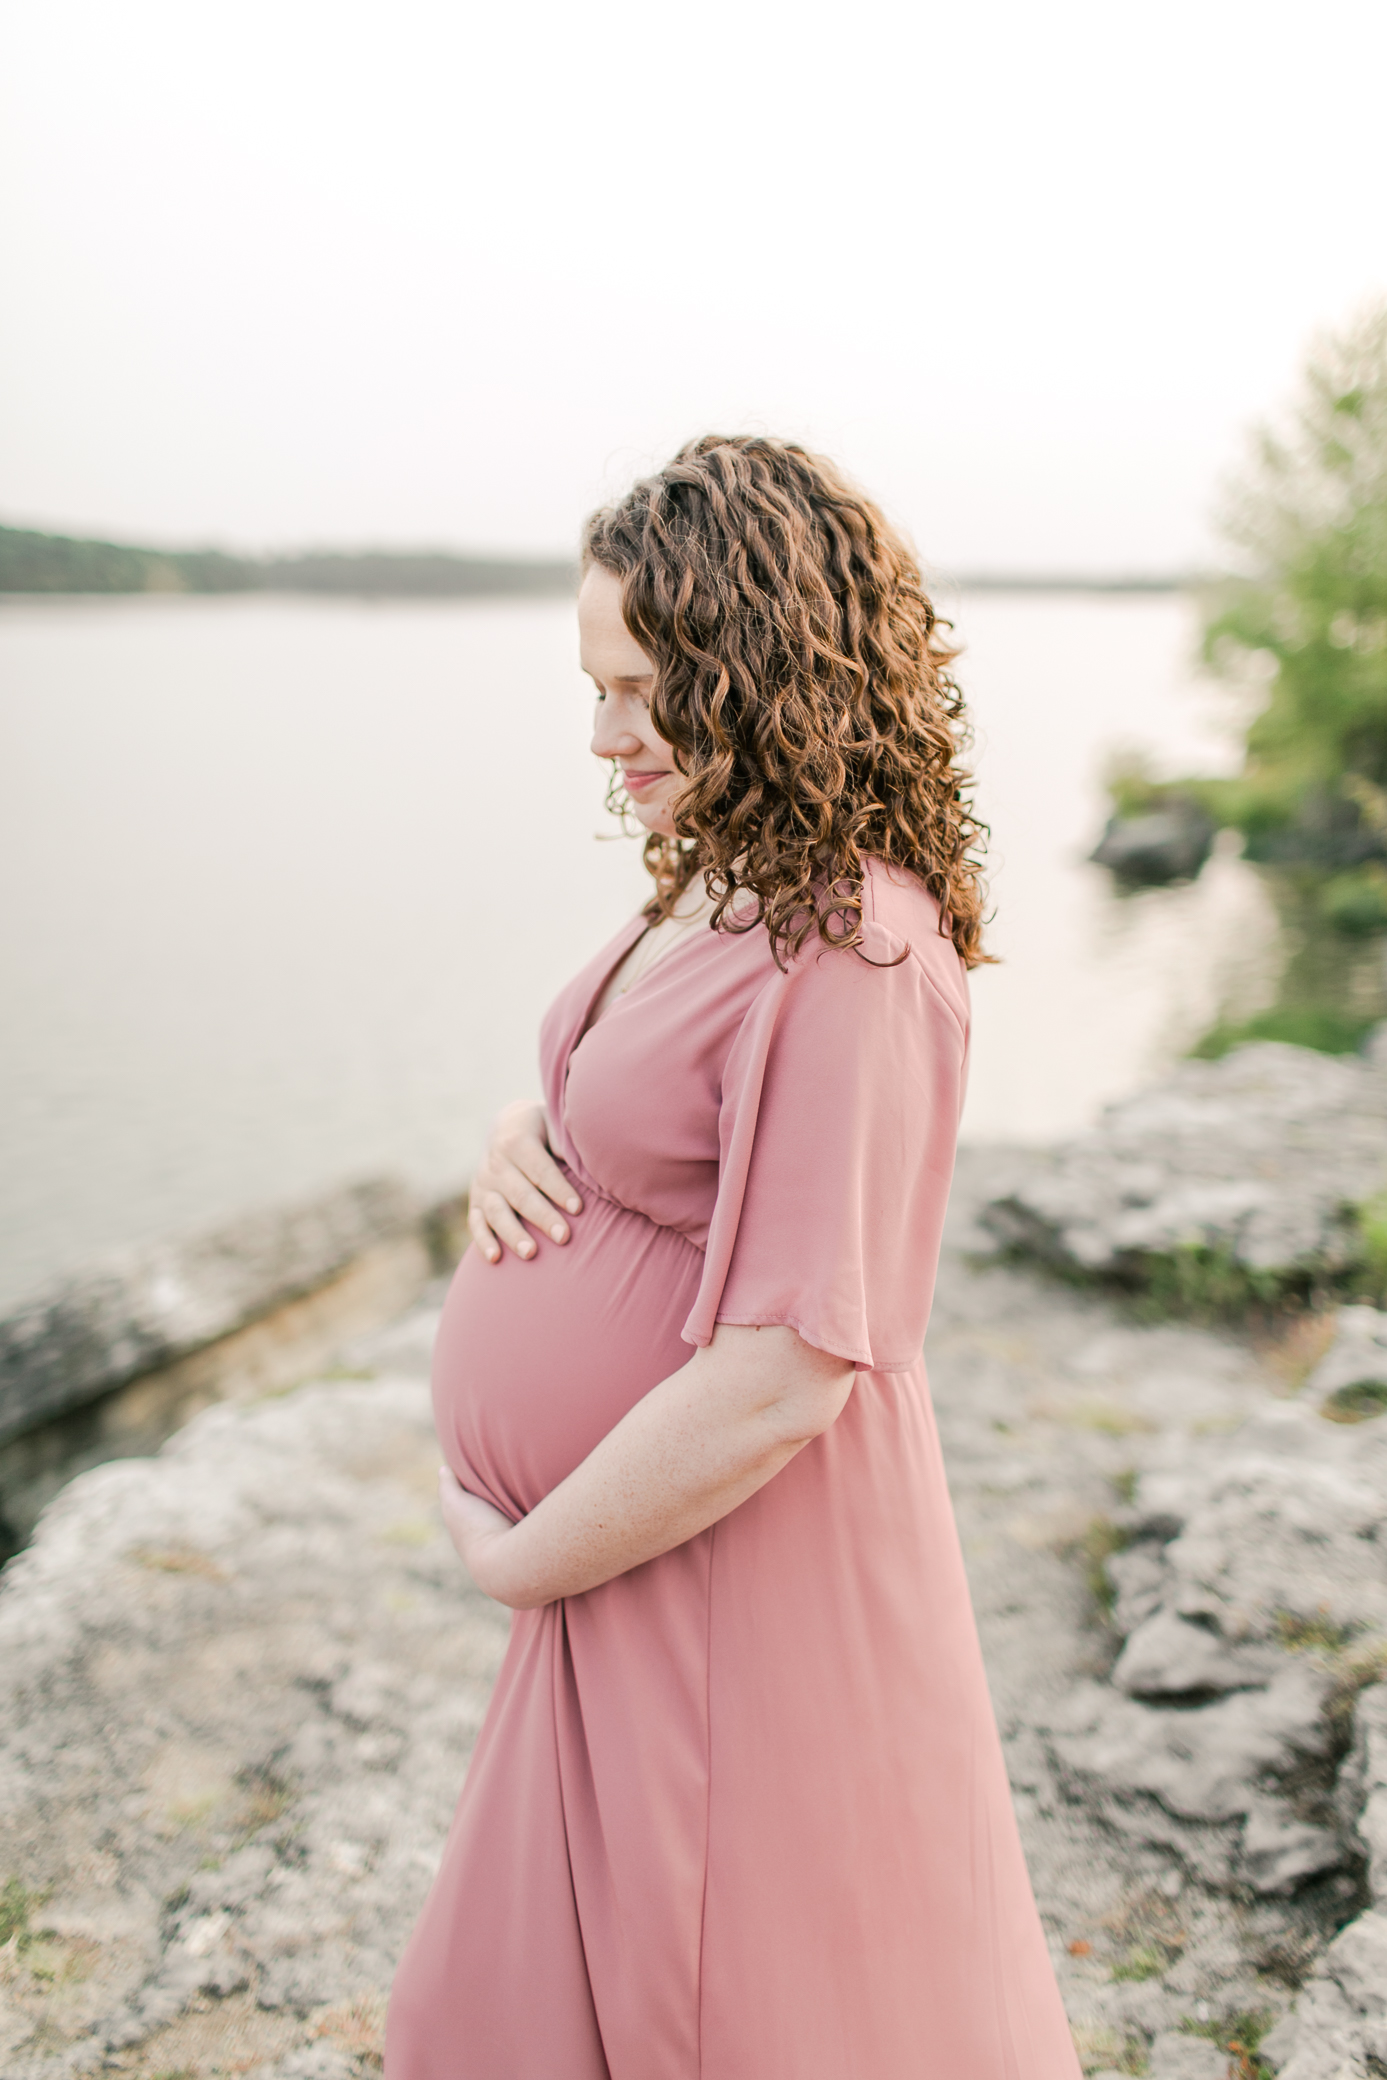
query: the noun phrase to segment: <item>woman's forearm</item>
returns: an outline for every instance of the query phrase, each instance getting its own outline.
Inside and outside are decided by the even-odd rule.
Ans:
[[[530,1608],[592,1588],[682,1543],[725,1515],[767,1482],[841,1411],[853,1383],[852,1365],[814,1349],[787,1328],[722,1328],[708,1347],[642,1399],[580,1465],[523,1520],[480,1540],[466,1556],[480,1587],[513,1608]]]

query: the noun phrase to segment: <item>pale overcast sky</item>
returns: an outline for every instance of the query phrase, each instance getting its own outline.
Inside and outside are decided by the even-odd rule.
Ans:
[[[4,182],[0,519],[161,542],[443,544],[567,551],[588,505],[704,428],[782,431],[833,451],[910,527],[927,559],[948,569],[1161,569],[1207,559],[1209,505],[1247,422],[1285,395],[1311,333],[1387,289],[1387,9],[1377,0],[955,1],[955,5],[758,0],[573,5],[341,0],[50,0],[9,14],[0,102]]]

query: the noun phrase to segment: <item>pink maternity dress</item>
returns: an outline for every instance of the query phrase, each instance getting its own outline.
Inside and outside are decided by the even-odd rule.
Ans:
[[[843,1415],[751,1499],[690,1542],[588,1593],[518,1615],[434,1887],[394,1983],[387,2038],[387,2080],[1077,2080],[1078,2069],[1019,1846],[920,1356],[954,1154],[967,1044],[966,982],[932,900],[916,882],[873,866],[865,889],[864,955],[812,946],[782,974],[763,933],[693,933],[591,1023],[605,981],[641,936],[635,919],[563,992],[545,1020],[541,1055],[554,1150],[585,1199],[566,1247],[541,1238],[535,1260],[463,1258],[445,1308],[435,1359],[435,1407],[443,1451],[463,1483],[515,1518],[537,1505],[639,1399],[725,1324],[783,1324],[859,1368]]]

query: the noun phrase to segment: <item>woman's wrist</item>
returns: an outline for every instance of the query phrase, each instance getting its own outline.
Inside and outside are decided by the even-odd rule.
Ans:
[[[439,1496],[445,1530],[477,1587],[487,1596],[514,1609],[553,1599],[523,1595],[525,1541],[522,1535],[525,1519],[516,1524],[482,1498],[463,1488],[450,1468],[440,1467]]]
[[[508,1525],[505,1530],[492,1532],[480,1543],[473,1577],[486,1595],[512,1609],[531,1608],[555,1599],[549,1596],[534,1594],[534,1584],[527,1579],[525,1524],[523,1518],[518,1524]]]

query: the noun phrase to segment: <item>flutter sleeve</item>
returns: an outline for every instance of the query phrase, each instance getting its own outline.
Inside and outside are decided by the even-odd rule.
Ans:
[[[920,1356],[934,1280],[963,1092],[966,1034],[958,1011],[916,955],[881,927],[871,926],[863,952],[813,947],[768,986],[751,1009],[726,1064],[721,1108],[719,1185],[701,1287],[683,1333],[690,1343],[707,1345],[717,1324],[790,1325],[809,1343],[870,1370],[904,1370]]]

